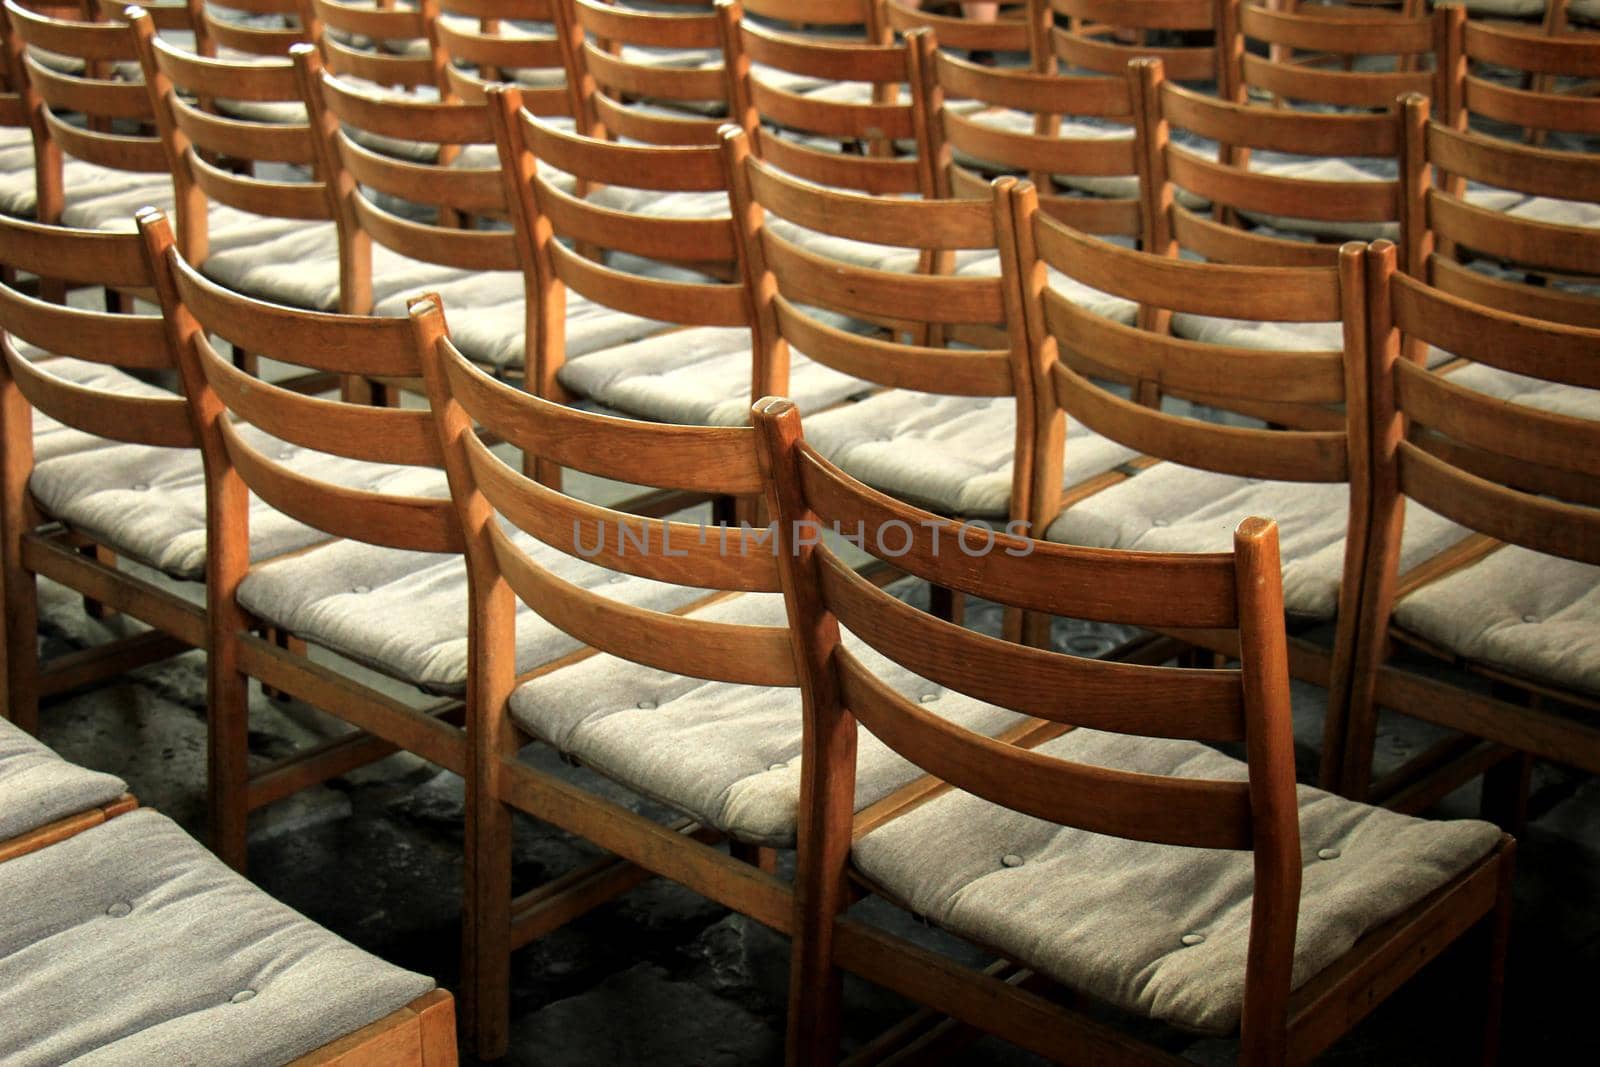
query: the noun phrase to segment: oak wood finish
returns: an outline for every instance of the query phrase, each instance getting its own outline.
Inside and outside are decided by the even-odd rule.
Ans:
[[[850,858],[857,725],[956,788],[1039,817],[1135,839],[1252,851],[1255,888],[1241,1028],[1241,1063],[1300,1063],[1316,1054],[1442,949],[1480,922],[1496,932],[1488,974],[1492,992],[1500,980],[1511,841],[1411,911],[1361,939],[1346,957],[1291,994],[1301,866],[1285,635],[1275,524],[1249,518],[1237,529],[1233,553],[1175,556],[1073,548],[1041,542],[1004,565],[1013,579],[1001,585],[930,548],[940,519],[878,495],[833,467],[805,445],[796,408],[783,399],[766,399],[755,410],[771,510],[779,518],[780,566],[805,701],[801,818],[795,900],[787,1061],[799,1065],[837,1062],[840,974],[845,968],[901,991],[947,1014],[1061,1062],[1176,1063],[1180,1060],[999,973],[972,971],[843,914],[853,899]],[[1081,766],[965,733],[884,685],[839,643],[841,625],[896,663],[920,670],[932,635],[944,646],[947,685],[983,699],[1003,695],[979,680],[1003,676],[1050,696],[1063,723],[1105,704],[1033,671],[1049,662],[1088,681],[1089,661],[1034,649],[1032,670],[994,657],[1004,645],[920,614],[913,630],[898,620],[904,606],[858,579],[828,547],[788,533],[799,523],[850,523],[859,513],[890,513],[909,525],[921,547],[896,563],[936,584],[975,590],[1014,606],[1077,614],[1089,588],[1097,617],[1193,614],[1191,626],[1226,626],[1238,632],[1241,667],[1214,672],[1127,665],[1120,681],[1133,700],[1144,685],[1193,681],[1233,690],[1239,718],[1207,726],[1188,718],[1186,702],[1166,701],[1168,725],[1245,736],[1248,782],[1175,782]],[[1136,717],[1110,728],[1136,734],[1145,732]],[[1155,799],[1176,786],[1187,795],[1177,804]]]
[[[787,926],[787,893],[772,875],[718,852],[694,835],[654,823],[518,762],[514,755],[526,741],[509,716],[506,703],[518,681],[513,675],[513,611],[516,597],[596,651],[695,677],[757,685],[794,686],[795,668],[786,629],[714,622],[633,607],[576,587],[550,572],[509,538],[504,522],[567,554],[578,555],[582,530],[646,525],[633,516],[572,499],[519,471],[483,446],[479,432],[492,434],[551,464],[644,485],[702,490],[733,497],[757,494],[762,484],[750,428],[677,427],[586,413],[498,382],[471,364],[450,341],[436,300],[415,301],[411,312],[455,505],[462,524],[472,590],[473,675],[469,693],[467,884],[464,959],[467,1043],[485,1058],[503,1054],[508,1036],[509,952],[533,934],[518,934],[511,885],[511,812],[518,809],[583,836],[653,874],[666,876],[772,925]],[[626,573],[717,590],[777,591],[779,575],[769,547],[749,552],[701,547],[685,527],[677,542],[688,555],[613,551],[593,561]],[[575,881],[568,896],[542,894],[541,910],[563,919],[582,913],[634,881],[622,874]],[[668,523],[651,521],[666,537]]]
[[[125,795],[107,804],[68,816],[29,832],[0,842],[0,863],[43,849],[106,822],[111,818],[137,808],[138,802],[132,795]]]
[[[1373,481],[1373,540],[1363,580],[1362,622],[1341,787],[1357,797],[1368,791],[1377,708],[1394,708],[1512,748],[1587,769],[1600,766],[1600,733],[1581,718],[1475,691],[1443,679],[1418,677],[1389,661],[1395,640],[1419,647],[1393,620],[1395,600],[1418,585],[1399,581],[1396,564],[1407,498],[1497,541],[1585,563],[1600,563],[1600,500],[1593,494],[1599,433],[1593,421],[1500,400],[1462,386],[1447,374],[1426,370],[1413,354],[1429,343],[1472,362],[1550,382],[1588,389],[1600,387],[1593,356],[1600,342],[1600,330],[1528,318],[1481,305],[1400,272],[1397,249],[1382,242],[1367,253],[1368,303],[1372,314],[1369,379]],[[1594,708],[1594,700],[1538,677],[1520,677],[1502,665],[1489,670],[1522,691],[1547,692],[1581,708]],[[1439,567],[1429,577],[1454,573]]]

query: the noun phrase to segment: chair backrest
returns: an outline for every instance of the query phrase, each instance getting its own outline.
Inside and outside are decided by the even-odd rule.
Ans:
[[[415,91],[424,87],[446,93],[448,89],[439,48],[435,48],[435,24],[438,12],[434,0],[420,0],[406,7],[341,0],[300,0],[300,20],[309,39],[319,48],[325,68],[337,74],[394,90]]]
[[[967,19],[956,14],[910,6],[903,0],[880,0],[882,7],[882,21],[887,30],[902,34],[921,28],[935,34],[941,48],[954,48],[977,51],[1021,53],[1033,58],[1035,34],[1028,6],[1001,9],[994,20]]]
[[[219,47],[233,52],[266,57],[285,56],[292,45],[309,40],[309,34],[300,21],[300,0],[230,0],[218,6],[200,0],[186,0],[201,11],[195,21],[202,55],[214,56]]]
[[[139,234],[81,230],[0,217],[0,333],[1,375],[34,410],[72,428],[115,441],[165,447],[196,447],[197,440],[184,398],[110,389],[79,373],[67,378],[55,372],[76,359],[126,371],[159,372],[172,370],[176,365],[160,315],[111,313],[44,301],[22,290],[12,280],[18,271],[59,279],[75,285],[102,285],[119,290],[148,292],[153,282]],[[3,445],[7,470],[26,477],[34,453],[30,420],[8,403],[4,406]],[[50,354],[54,359],[19,350],[18,341]]]
[[[310,220],[338,219],[324,181],[313,172],[309,181],[295,181],[255,175],[256,164],[284,164],[315,169],[318,149],[309,123],[304,116],[301,89],[293,64],[286,56],[237,61],[197,55],[158,38],[149,15],[142,12],[132,21],[155,121],[174,183],[178,239],[185,260],[200,263],[208,254],[209,202],[219,203],[257,216]],[[218,114],[206,104],[220,99],[233,102],[232,114]],[[252,118],[243,112],[259,107],[268,113]],[[221,158],[249,166],[221,166]]]
[[[1364,393],[1365,329],[1360,244],[1340,248],[1337,267],[1256,267],[1192,261],[1117,247],[1064,226],[1039,210],[1031,185],[1013,196],[1019,246],[1018,283],[1034,357],[1035,392],[1041,404],[1031,521],[1041,530],[1060,512],[1063,415],[1129,448],[1180,464],[1242,477],[1307,482],[1351,483],[1350,546],[1358,550],[1365,536],[1367,481]],[[1170,335],[1161,317],[1180,313],[1266,323],[1336,323],[1334,348],[1319,351],[1202,342]],[[1125,325],[1085,308],[1051,286],[1044,266],[1078,282],[1162,312],[1154,329]],[[1159,381],[1163,394],[1238,416],[1225,424],[1136,403],[1102,381]],[[1360,562],[1360,551],[1350,551],[1346,566]],[[1359,581],[1344,583],[1352,595]]]
[[[919,767],[954,787],[1036,818],[1101,834],[1186,847],[1254,851],[1256,877],[1246,980],[1245,1028],[1282,1026],[1289,992],[1301,872],[1287,666],[1276,528],[1269,520],[1247,519],[1235,533],[1233,553],[1174,555],[1077,548],[997,534],[984,539],[962,523],[900,504],[850,479],[805,444],[796,408],[783,399],[760,402],[755,419],[781,544],[779,555],[805,706],[799,834],[800,863],[831,863],[838,868],[800,874],[813,886],[844,878],[852,838],[857,725]],[[910,607],[866,580],[811,530],[865,530],[865,549],[920,579],[1025,611],[1146,626],[1238,630],[1242,666],[1213,672],[1089,660],[989,638]],[[1245,742],[1248,781],[1202,780],[1138,774],[1063,760],[970,732],[899,692],[840,642],[841,627],[897,665],[950,690],[1050,722],[1137,736]]]
[[[776,27],[824,36],[835,36],[840,38],[884,42],[890,38],[882,19],[878,0],[752,0],[742,5],[747,12]]]
[[[465,159],[460,154],[465,147],[493,145],[488,107],[483,103],[414,95],[398,95],[324,67],[322,56],[309,45],[297,45],[291,53],[318,148],[319,172],[338,201],[342,218],[341,239],[352,245],[342,253],[348,265],[342,309],[356,314],[371,311],[372,278],[371,240],[413,260],[478,271],[516,271],[519,266],[514,238],[505,228],[481,228],[476,220],[505,220],[509,213],[497,155],[489,156],[487,149]],[[438,146],[438,155],[386,153],[384,146],[398,143]],[[396,199],[405,203],[407,213],[399,214]]]
[[[1413,94],[1401,102],[1402,253],[1406,270],[1415,277],[1461,297],[1511,312],[1581,326],[1600,327],[1600,231],[1591,219],[1600,216],[1600,153],[1561,151],[1536,147],[1430,119],[1429,100]],[[1494,204],[1492,196],[1504,197],[1508,204]]]
[[[1304,4],[1282,5],[1264,0],[1223,0],[1219,12],[1219,47],[1222,63],[1230,68],[1224,80],[1240,102],[1257,93],[1280,103],[1329,105],[1362,109],[1387,109],[1397,96],[1412,92],[1432,93],[1436,76],[1426,67],[1434,48],[1436,16],[1337,4]],[[1248,47],[1253,44],[1266,46],[1264,54]]]
[[[449,92],[466,101],[482,101],[488,85],[507,80],[522,87],[525,105],[539,114],[582,114],[575,81],[571,76],[570,53],[576,47],[569,0],[436,0],[438,15],[434,22],[435,47],[442,52],[441,63]]]
[[[167,171],[167,158],[159,140],[151,135],[112,132],[112,123],[119,120],[146,125],[152,118],[152,105],[143,85],[123,77],[138,55],[134,38],[127,25],[53,16],[27,7],[18,0],[5,0],[6,50],[22,79],[20,89],[23,105],[32,119],[35,147],[35,181],[37,201],[35,216],[43,222],[60,222],[65,199],[63,155],[115,170],[160,174]]]
[[[479,430],[518,447],[538,465],[575,469],[636,484],[715,495],[751,497],[762,485],[751,429],[675,426],[586,413],[498,382],[478,369],[451,343],[437,305],[421,300],[412,312],[453,496],[465,533],[465,548],[473,588],[473,626],[483,652],[476,681],[491,713],[499,714],[512,686],[512,596],[523,600],[547,622],[595,649],[631,661],[693,677],[756,685],[795,685],[795,665],[786,628],[690,618],[625,604],[574,585],[512,539],[515,529],[569,556],[627,574],[712,591],[776,592],[780,586],[770,530],[726,527],[715,530],[677,521],[642,518],[572,498],[527,476],[485,446]]]
[[[578,29],[577,62],[592,135],[657,144],[716,144],[718,127],[727,121],[728,86],[721,57],[720,17],[706,4],[695,10],[664,11],[604,0],[572,0]],[[688,62],[673,61],[674,50],[697,58]],[[711,61],[698,61],[698,56],[709,51],[717,57]]]
[[[1527,26],[1470,18],[1463,7],[1444,8],[1436,46],[1443,83],[1432,104],[1440,121],[1463,129],[1470,116],[1482,126],[1492,123],[1508,125],[1538,140],[1550,132],[1591,136],[1600,133],[1600,99],[1591,91],[1573,91],[1559,82],[1565,78],[1582,83],[1600,79],[1600,32],[1561,32],[1552,27],[1542,31]],[[1550,14],[1564,11],[1565,4],[1550,4]],[[1524,75],[1508,83],[1507,71]]]
[[[1306,228],[1330,234],[1346,228],[1398,223],[1400,197],[1396,180],[1374,176],[1315,177],[1316,165],[1354,158],[1393,159],[1398,153],[1399,130],[1393,114],[1319,113],[1228,101],[1189,90],[1166,78],[1160,61],[1137,60],[1133,75],[1138,81],[1136,108],[1142,148],[1141,190],[1145,200],[1146,249],[1161,252],[1182,248],[1215,261],[1259,265],[1331,265],[1339,258],[1337,246],[1290,237],[1283,231]],[[1307,158],[1313,177],[1251,170],[1249,154],[1260,150]],[[1241,150],[1231,158],[1211,158],[1178,142],[1175,131]],[[1206,217],[1174,199],[1178,188],[1211,202],[1214,212],[1241,219]],[[1242,221],[1251,220],[1277,233],[1251,232]]]
[[[490,90],[491,106],[523,269],[536,289],[528,297],[529,331],[528,388],[538,396],[559,400],[568,398],[555,376],[565,359],[567,290],[604,307],[648,319],[688,326],[749,327],[748,300],[736,265],[739,255],[731,214],[708,217],[662,217],[647,210],[594,202],[577,191],[564,190],[539,169],[541,164],[577,178],[581,187],[617,186],[656,193],[726,193],[727,181],[719,148],[712,146],[666,146],[623,144],[561,131],[519,106],[517,91],[508,86]],[[614,252],[701,270],[703,277],[662,277],[621,269],[605,261]],[[734,281],[720,281],[707,272],[731,268]],[[752,373],[757,386],[766,384],[757,364]]]
[[[718,0],[730,94],[731,121],[743,128],[761,158],[793,174],[821,184],[879,194],[933,194],[931,164],[925,151],[906,158],[895,154],[895,141],[915,141],[925,127],[925,102],[922,98],[922,53],[911,39],[898,44],[857,43],[804,34],[777,32],[744,17],[736,0]],[[821,82],[864,83],[871,88],[870,101],[801,92],[775,83],[772,72],[816,78]],[[837,147],[849,144],[859,150],[848,153]]]
[[[374,317],[302,311],[240,295],[209,280],[182,256],[160,212],[144,212],[139,222],[155,271],[156,287],[207,462],[208,479],[223,487],[229,499],[208,502],[228,509],[227,540],[249,544],[245,489],[284,515],[331,535],[391,548],[458,554],[464,547],[455,512],[436,479],[419,470],[417,482],[440,495],[413,495],[402,490],[415,487],[406,478],[371,481],[381,468],[363,468],[362,463],[439,469],[443,460],[430,411],[352,403],[301,394],[248,375],[217,349],[215,337],[265,358],[344,377],[418,379],[423,372],[410,323],[402,317]],[[355,461],[348,482],[336,482],[283,462],[299,448]],[[288,451],[269,455],[240,432],[246,424],[286,444]]]
[[[1381,241],[1367,253],[1367,281],[1372,319],[1371,380],[1374,460],[1374,550],[1386,564],[1391,590],[1405,498],[1489,537],[1554,556],[1600,565],[1600,421],[1592,417],[1600,379],[1600,330],[1531,319],[1471,302],[1401,272],[1395,246]],[[1444,374],[1409,356],[1430,344],[1471,363]],[[1532,402],[1509,402],[1494,388],[1495,372],[1522,376],[1516,385]]]
[[[882,385],[944,395],[1018,398],[1018,443],[1029,440],[1031,411],[1021,322],[1008,302],[999,273],[958,276],[924,270],[928,256],[950,256],[960,251],[997,249],[1003,258],[1011,250],[1006,213],[997,211],[1002,191],[985,200],[900,200],[837,191],[800,180],[750,152],[745,134],[730,129],[724,143],[759,344],[757,364],[770,367],[769,396],[786,391],[790,348],[838,371]],[[800,245],[774,222],[849,241],[864,241],[908,252],[908,269],[884,269],[855,264]],[[851,332],[818,317],[817,312],[883,327],[876,333]],[[969,340],[977,347],[951,347],[937,343],[944,338]],[[1025,485],[1025,462],[1017,463],[1014,486]],[[1013,508],[1022,506],[1021,494],[1013,492]]]
[[[987,199],[993,173],[1026,174],[1042,188],[1054,189],[1054,175],[1137,179],[1141,167],[1133,130],[1133,96],[1128,78],[1034,73],[991,69],[937,50],[924,68],[933,75],[927,91],[929,130],[925,140],[933,160],[937,195]],[[1142,234],[1141,201],[1136,197],[1074,195],[1053,192],[1040,195],[1044,211],[1086,232],[1139,238]],[[1086,119],[1109,128],[1093,130],[1063,127],[1063,119]],[[1035,117],[1030,130],[1011,120],[1014,112]],[[966,100],[980,103],[979,111],[949,105]],[[1126,136],[1114,128],[1126,124]]]
[[[1149,44],[1151,35],[1208,33],[1214,29],[1216,0],[1028,0],[1049,9],[1046,19],[1049,54],[1069,71],[1122,75],[1131,59],[1142,58],[1160,59],[1172,79],[1189,82],[1220,81],[1227,73],[1214,40],[1203,44],[1175,43]]]

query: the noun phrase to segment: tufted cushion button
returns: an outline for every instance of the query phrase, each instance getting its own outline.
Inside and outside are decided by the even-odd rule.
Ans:
[[[287,460],[292,459],[295,454],[295,449],[291,448],[287,448],[280,451],[278,455],[278,459],[283,460]]]
[[[1523,623],[1532,624],[1539,622],[1540,620],[1538,616],[1533,614],[1526,614],[1522,616]]]
[[[919,696],[920,702],[925,704],[937,701],[940,697],[939,692],[925,692]]]
[[[357,585],[352,588],[352,592],[356,594],[366,594],[370,592],[370,587],[363,585]]]
[[[1008,868],[1016,868],[1024,865],[1025,861],[1020,855],[1014,854],[1007,854],[1001,859],[1002,865]]]
[[[623,574],[614,574],[609,580],[611,584],[619,584],[627,581],[627,576]]]
[[[641,710],[651,710],[657,708],[657,701],[646,699],[638,702],[636,707]]]
[[[245,989],[236,993],[230,998],[230,1002],[234,1004],[242,1004],[254,998],[256,994],[254,990],[249,989]]]
[[[132,908],[130,903],[124,901],[120,901],[110,905],[106,910],[107,915],[114,918],[118,918],[125,917],[131,913]]]
[[[137,482],[132,486],[132,490],[141,492],[146,491],[150,488],[148,483],[142,482]]]
[[[1152,520],[1152,525],[1156,527],[1167,527],[1169,524],[1169,520],[1162,518],[1156,518]]]
[[[1181,939],[1181,943],[1187,947],[1192,947],[1203,943],[1206,939],[1203,934],[1195,933],[1190,933],[1185,935]]]
[[[786,769],[788,765],[787,762],[780,761],[769,764],[767,768],[768,771],[776,771]]]
[[[1317,855],[1320,860],[1331,860],[1339,858],[1341,854],[1340,850],[1336,848],[1325,848],[1318,851]]]

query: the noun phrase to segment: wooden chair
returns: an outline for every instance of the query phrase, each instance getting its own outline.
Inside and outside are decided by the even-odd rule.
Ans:
[[[572,499],[523,475],[481,443],[480,433],[503,438],[546,465],[702,496],[751,497],[762,485],[750,427],[670,426],[583,412],[499,384],[473,366],[447,338],[437,309],[423,301],[413,317],[432,357],[427,366],[430,398],[443,439],[454,498],[466,522],[479,672],[470,714],[474,747],[470,800],[466,1040],[489,1059],[505,1050],[509,953],[650,876],[664,876],[783,933],[790,929],[792,902],[787,883],[773,875],[773,849],[792,845],[798,796],[793,758],[802,743],[793,662],[780,601],[771,529],[648,519]],[[512,811],[521,811],[585,838],[612,854],[598,864],[513,897],[510,848]],[[528,604],[595,652],[519,680],[509,666],[510,613],[516,603]],[[531,739],[540,741],[626,786],[687,816],[665,825],[516,758]],[[692,596],[673,605],[618,603],[609,584],[584,589],[571,568],[582,561],[612,569],[616,583],[631,575]],[[880,751],[863,777],[860,805],[881,803],[910,781],[903,766]],[[971,704],[952,699],[935,710],[990,735],[1013,727],[1012,716],[973,716]],[[725,836],[732,855],[712,847]],[[578,558],[553,566],[556,553]]]
[[[482,101],[488,85],[503,81],[519,85],[529,106],[545,114],[580,114],[576,85],[568,66],[573,23],[568,0],[436,0],[438,16],[433,23],[435,45],[450,94],[467,101]],[[552,33],[534,32],[529,24],[550,24]]]
[[[847,970],[1057,1062],[1185,1063],[1089,1013],[1093,1001],[1193,1031],[1238,1034],[1245,1064],[1304,1062],[1329,1045],[1428,960],[1480,924],[1493,934],[1486,971],[1485,1063],[1495,1055],[1514,842],[1482,822],[1428,823],[1296,788],[1275,525],[1250,518],[1235,531],[1231,552],[1179,556],[1073,548],[1001,536],[954,558],[932,545],[968,536],[959,524],[891,501],[847,477],[806,444],[794,408],[769,399],[756,412],[806,713],[787,1062],[833,1064],[839,1054],[841,973]],[[1207,672],[1089,660],[998,642],[914,611],[858,578],[829,546],[787,531],[859,523],[911,530],[896,563],[927,579],[1028,610],[1164,627],[1227,629],[1239,635],[1240,667]],[[998,744],[933,716],[852,648],[846,632],[898,667],[977,699],[1033,716],[1041,728],[1026,743]],[[864,819],[853,808],[860,726],[942,783],[898,811]],[[1008,964],[977,972],[847,913],[862,895],[879,896],[1001,956]],[[1243,742],[1243,764],[1198,741]],[[1405,886],[1376,896],[1363,885]]]
[[[1235,102],[1204,95],[1169,81],[1160,60],[1136,60],[1129,76],[1136,78],[1136,114],[1143,156],[1141,182],[1145,200],[1145,249],[1166,253],[1180,248],[1218,262],[1252,265],[1331,265],[1339,258],[1337,246],[1325,242],[1341,237],[1361,239],[1398,234],[1399,194],[1396,181],[1354,168],[1349,159],[1393,160],[1398,155],[1398,130],[1393,114],[1315,113]],[[1178,132],[1254,154],[1254,167],[1245,154],[1210,158],[1181,142]],[[1295,157],[1265,173],[1259,167],[1262,151]],[[1213,204],[1212,217],[1178,198],[1179,189]]]
[[[7,53],[17,73],[22,105],[29,117],[34,140],[33,196],[25,196],[20,188],[6,206],[11,214],[88,228],[128,227],[132,212],[144,203],[171,204],[172,194],[165,155],[158,139],[148,134],[112,132],[113,120],[146,127],[152,118],[150,102],[141,84],[121,78],[137,60],[136,46],[126,27],[85,21],[33,9],[16,0],[7,0],[3,14]]]
[[[40,701],[204,644],[204,614],[195,604],[118,565],[120,555],[191,578],[198,576],[195,540],[203,553],[204,518],[182,505],[182,483],[199,472],[195,441],[182,397],[134,378],[128,371],[164,371],[176,367],[158,317],[104,312],[43,301],[9,280],[0,284],[0,383],[4,494],[0,501],[4,555],[5,715],[27,732],[38,731]],[[10,279],[19,273],[50,276],[72,286],[104,286],[120,292],[148,292],[152,278],[135,235],[75,230],[0,217],[0,254]],[[39,663],[37,577],[44,576],[154,629]],[[149,449],[113,448],[119,442]]]
[[[749,291],[753,294],[759,362],[780,369],[797,353],[878,388],[868,398],[808,417],[818,452],[880,491],[951,516],[1014,529],[1032,515],[1034,441],[1039,438],[1022,311],[1000,278],[1014,247],[1007,207],[1011,179],[1001,179],[987,200],[898,201],[828,190],[799,180],[751,154],[744,134],[729,131],[726,147]],[[1069,432],[1057,425],[1052,491],[1086,492],[1122,478],[1117,468],[1135,454],[1074,425]],[[867,240],[908,249],[898,270],[863,268],[805,249],[772,225],[778,218],[806,230],[852,241]],[[917,272],[918,256],[989,255],[950,276]],[[870,334],[838,328],[840,318],[876,324],[880,332]],[[936,591],[934,609],[947,615],[955,609]],[[776,372],[769,381],[781,388],[786,384]]]
[[[200,11],[195,21],[199,54],[215,58],[219,47],[238,56],[281,57],[286,55],[290,47],[309,39],[306,29],[299,22],[299,0],[230,0],[221,7],[255,17],[242,19],[228,17],[203,0],[184,0]],[[269,19],[278,25],[265,24]]]
[[[438,9],[431,0],[425,0],[414,6],[400,7],[391,3],[369,4],[347,0],[300,0],[299,19],[308,40],[321,52],[324,64],[337,74],[408,95],[424,89],[446,95],[449,91],[442,51],[435,46]]]
[[[1361,641],[1341,788],[1352,795],[1378,795],[1394,807],[1413,808],[1499,763],[1485,787],[1487,803],[1500,799],[1502,813],[1515,822],[1525,801],[1527,759],[1501,763],[1507,752],[1525,753],[1590,770],[1600,763],[1600,734],[1583,719],[1600,706],[1587,666],[1595,661],[1594,627],[1584,614],[1600,578],[1595,483],[1596,388],[1594,358],[1600,330],[1527,318],[1479,304],[1400,272],[1395,248],[1381,244],[1368,253],[1368,301],[1372,316],[1373,536],[1362,596]],[[1390,708],[1462,731],[1470,740],[1455,744],[1456,761],[1413,792],[1394,794],[1389,782],[1372,782],[1373,735],[1378,707]],[[1397,573],[1395,546],[1413,513],[1402,509],[1412,501],[1462,526],[1474,535],[1454,551],[1408,575]],[[1403,647],[1453,664],[1490,685],[1451,675],[1424,678],[1394,656]],[[1447,375],[1425,369],[1412,354],[1430,344],[1471,362]],[[1500,385],[1509,377],[1519,386],[1510,394]]]
[[[1230,68],[1219,80],[1238,103],[1254,98],[1289,106],[1312,104],[1363,110],[1388,110],[1399,95],[1434,92],[1436,76],[1428,67],[1435,45],[1435,22],[1444,16],[1377,9],[1364,5],[1318,4],[1277,4],[1256,0],[1223,0],[1218,13],[1218,45],[1221,62]],[[1251,50],[1252,42],[1266,49]]]
[[[744,6],[734,0],[718,0],[729,89],[731,121],[743,129],[760,158],[794,175],[820,184],[881,195],[934,195],[931,161],[917,141],[923,122],[921,55],[909,40],[900,44],[851,43],[776,31],[743,16]],[[840,83],[837,92],[800,92],[771,77],[770,71]],[[785,17],[812,21],[804,4]],[[908,144],[913,150],[909,156],[898,155],[896,144]]]

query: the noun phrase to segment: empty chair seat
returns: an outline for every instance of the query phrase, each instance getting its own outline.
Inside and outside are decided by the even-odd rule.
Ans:
[[[285,1064],[402,1012],[436,989],[433,980],[385,963],[304,918],[228,869],[167,817],[142,809],[119,816],[51,846],[0,864],[0,893],[7,902],[7,919],[0,931],[0,1012],[8,1021],[0,1035],[0,1060],[23,1067],[73,1063],[203,1063],[217,1067]],[[438,1060],[426,1059],[419,1017],[388,1044],[383,1063],[454,1064],[448,995],[435,994],[428,1049]]]

